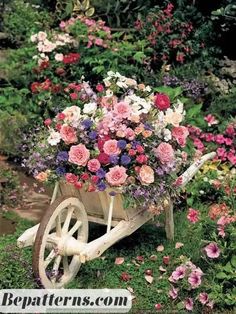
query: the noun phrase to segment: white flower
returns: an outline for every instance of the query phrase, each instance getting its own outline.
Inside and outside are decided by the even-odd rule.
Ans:
[[[91,102],[84,105],[83,113],[86,114],[90,115],[91,114],[95,113],[95,112],[97,109],[97,104],[95,102]]]
[[[170,130],[165,128],[164,130],[163,128],[163,134],[165,142],[166,141],[168,141],[172,139],[172,135]]]
[[[136,94],[132,94],[125,97],[124,101],[128,103],[131,107],[132,109],[132,113],[136,115],[141,115],[142,113],[147,114],[150,110],[152,106],[152,105],[151,101],[145,99],[135,95]]]
[[[80,119],[81,115],[81,111],[79,107],[77,106],[70,106],[72,107],[68,107],[62,112],[65,114],[65,118],[64,120],[65,122],[73,125],[74,126],[78,125],[78,123]]]
[[[60,133],[55,131],[56,130],[51,130],[50,133],[50,135],[48,139],[47,140],[50,145],[53,146],[57,145],[60,141],[61,140],[61,136]]]
[[[32,34],[30,38],[31,42],[36,42],[37,40],[37,34],[33,34],[33,36]]]
[[[60,62],[63,61],[63,57],[64,57],[62,53],[56,53],[55,56],[55,60]]]
[[[117,81],[116,85],[120,87],[121,88],[128,88],[128,86],[125,82],[119,81]]]
[[[44,32],[40,31],[37,35],[37,39],[40,41],[45,41],[47,37],[47,34]]]

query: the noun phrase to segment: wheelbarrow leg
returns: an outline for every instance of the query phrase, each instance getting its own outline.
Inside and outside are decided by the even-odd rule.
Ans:
[[[168,240],[174,240],[174,223],[173,208],[173,204],[171,200],[169,198],[168,203],[168,204],[165,208],[165,226],[166,236]]]

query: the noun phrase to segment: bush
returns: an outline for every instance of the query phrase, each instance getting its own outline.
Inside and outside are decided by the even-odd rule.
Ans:
[[[22,0],[15,0],[10,2],[10,3],[6,8],[3,14],[3,28],[4,32],[8,34],[12,42],[17,46],[22,44],[26,42],[32,32],[35,32],[42,28],[48,28],[51,20],[46,10],[38,10],[40,6],[37,6],[29,2]]]

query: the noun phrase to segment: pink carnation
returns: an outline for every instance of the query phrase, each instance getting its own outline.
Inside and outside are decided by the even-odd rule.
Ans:
[[[87,166],[89,170],[89,171],[94,172],[96,172],[100,169],[101,165],[98,159],[91,159],[90,161],[89,159]]]
[[[64,141],[67,144],[71,144],[76,142],[77,140],[76,130],[73,128],[67,125],[62,125],[60,129],[60,133],[61,137]]]
[[[69,153],[69,162],[70,162],[77,165],[82,166],[86,166],[88,159],[89,161],[90,154],[89,150],[82,144],[78,144],[80,145],[75,145],[71,146]]]
[[[171,145],[167,143],[162,142],[155,150],[155,154],[156,156],[160,161],[163,164],[169,163],[173,161],[174,157],[174,151]]]
[[[103,146],[104,153],[106,153],[108,155],[115,155],[119,154],[120,150],[118,146],[118,144],[117,140],[109,140],[105,142]]]
[[[187,218],[191,223],[195,223],[199,221],[199,211],[192,208],[189,208]]]
[[[172,135],[176,140],[178,144],[182,147],[184,147],[186,145],[186,141],[187,137],[189,134],[188,130],[187,128],[183,126],[178,126],[180,127],[174,127],[172,130]]]
[[[114,167],[109,169],[109,172],[105,175],[106,179],[111,186],[119,186],[124,184],[128,176],[127,176],[126,172],[126,168],[125,168],[122,166],[116,166]]]
[[[122,101],[123,102],[116,103],[114,106],[114,112],[117,116],[118,118],[122,119],[126,119],[130,117],[131,113],[131,107],[126,102]]]
[[[218,258],[220,254],[220,250],[216,243],[213,243],[213,242],[209,244],[204,248],[204,250],[209,258]]]

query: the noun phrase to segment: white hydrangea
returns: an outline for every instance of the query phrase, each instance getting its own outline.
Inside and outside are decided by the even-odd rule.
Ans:
[[[84,105],[83,113],[89,115],[94,114],[97,109],[97,104],[95,102],[91,102]]]
[[[150,111],[152,106],[152,102],[149,100],[145,100],[147,99],[138,96],[134,94],[132,94],[125,97],[124,100],[126,102],[131,106],[133,114],[141,115],[142,113],[146,114]]]

